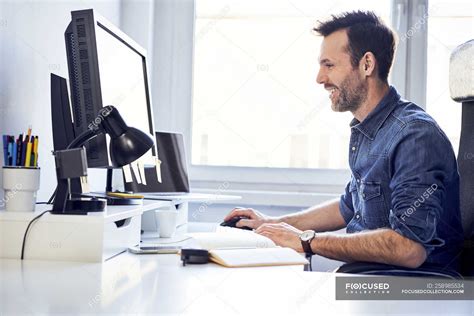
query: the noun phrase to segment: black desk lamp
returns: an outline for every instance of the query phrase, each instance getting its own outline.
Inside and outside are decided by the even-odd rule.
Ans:
[[[69,182],[70,178],[76,178],[87,174],[87,160],[85,156],[85,151],[82,146],[88,141],[98,135],[105,133],[110,136],[109,152],[113,167],[121,167],[131,163],[145,154],[154,144],[152,138],[143,132],[127,125],[116,108],[112,106],[107,106],[102,108],[95,120],[89,124],[88,129],[72,141],[68,146],[66,150],[55,151],[56,169],[58,184],[52,212],[54,214],[86,214],[89,212],[103,211],[105,207],[105,202],[97,199],[74,199],[69,197],[70,193]]]

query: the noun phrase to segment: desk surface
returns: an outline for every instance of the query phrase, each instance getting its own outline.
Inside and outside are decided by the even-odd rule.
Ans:
[[[0,315],[31,313],[89,314],[146,313],[167,315],[315,315],[473,315],[474,301],[335,301],[335,274],[324,272],[304,272],[300,266],[228,269],[214,264],[182,266],[178,255],[136,255],[124,253],[102,264],[66,262],[0,259]]]
[[[92,264],[37,261],[0,260],[0,314],[41,313],[61,313],[65,314],[78,313],[139,313],[201,315],[215,314],[224,315],[276,315],[378,315],[382,314],[425,315],[473,315],[473,301],[335,301],[334,287],[334,274],[318,272],[303,272],[301,267],[278,267],[231,269],[221,267],[213,264],[181,266],[178,255],[134,255],[125,253],[102,264]]]

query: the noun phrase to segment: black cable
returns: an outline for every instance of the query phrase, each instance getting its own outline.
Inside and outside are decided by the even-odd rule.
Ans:
[[[33,223],[45,214],[50,212],[53,210],[47,210],[49,211],[45,211],[34,218],[30,221],[25,232],[22,245],[21,256],[21,260],[25,259],[24,258],[24,251],[26,242],[26,238],[30,227]]]
[[[56,195],[57,191],[57,187],[56,187],[53,193],[47,203],[48,204],[52,204]]]

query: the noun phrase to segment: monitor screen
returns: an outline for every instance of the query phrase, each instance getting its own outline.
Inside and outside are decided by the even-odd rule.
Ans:
[[[147,92],[144,77],[143,56],[115,36],[111,33],[99,23],[96,29],[96,34],[97,50],[102,101],[102,106],[111,105],[116,107],[128,125],[140,129],[153,137],[153,131],[150,131],[150,118],[148,113]],[[147,164],[153,164],[154,160],[150,149],[140,160]]]

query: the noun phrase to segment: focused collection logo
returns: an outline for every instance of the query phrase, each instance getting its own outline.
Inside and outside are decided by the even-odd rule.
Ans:
[[[372,282],[365,282],[359,283],[353,282],[349,282],[345,284],[346,293],[349,294],[389,294],[390,292],[390,286],[388,283]]]

